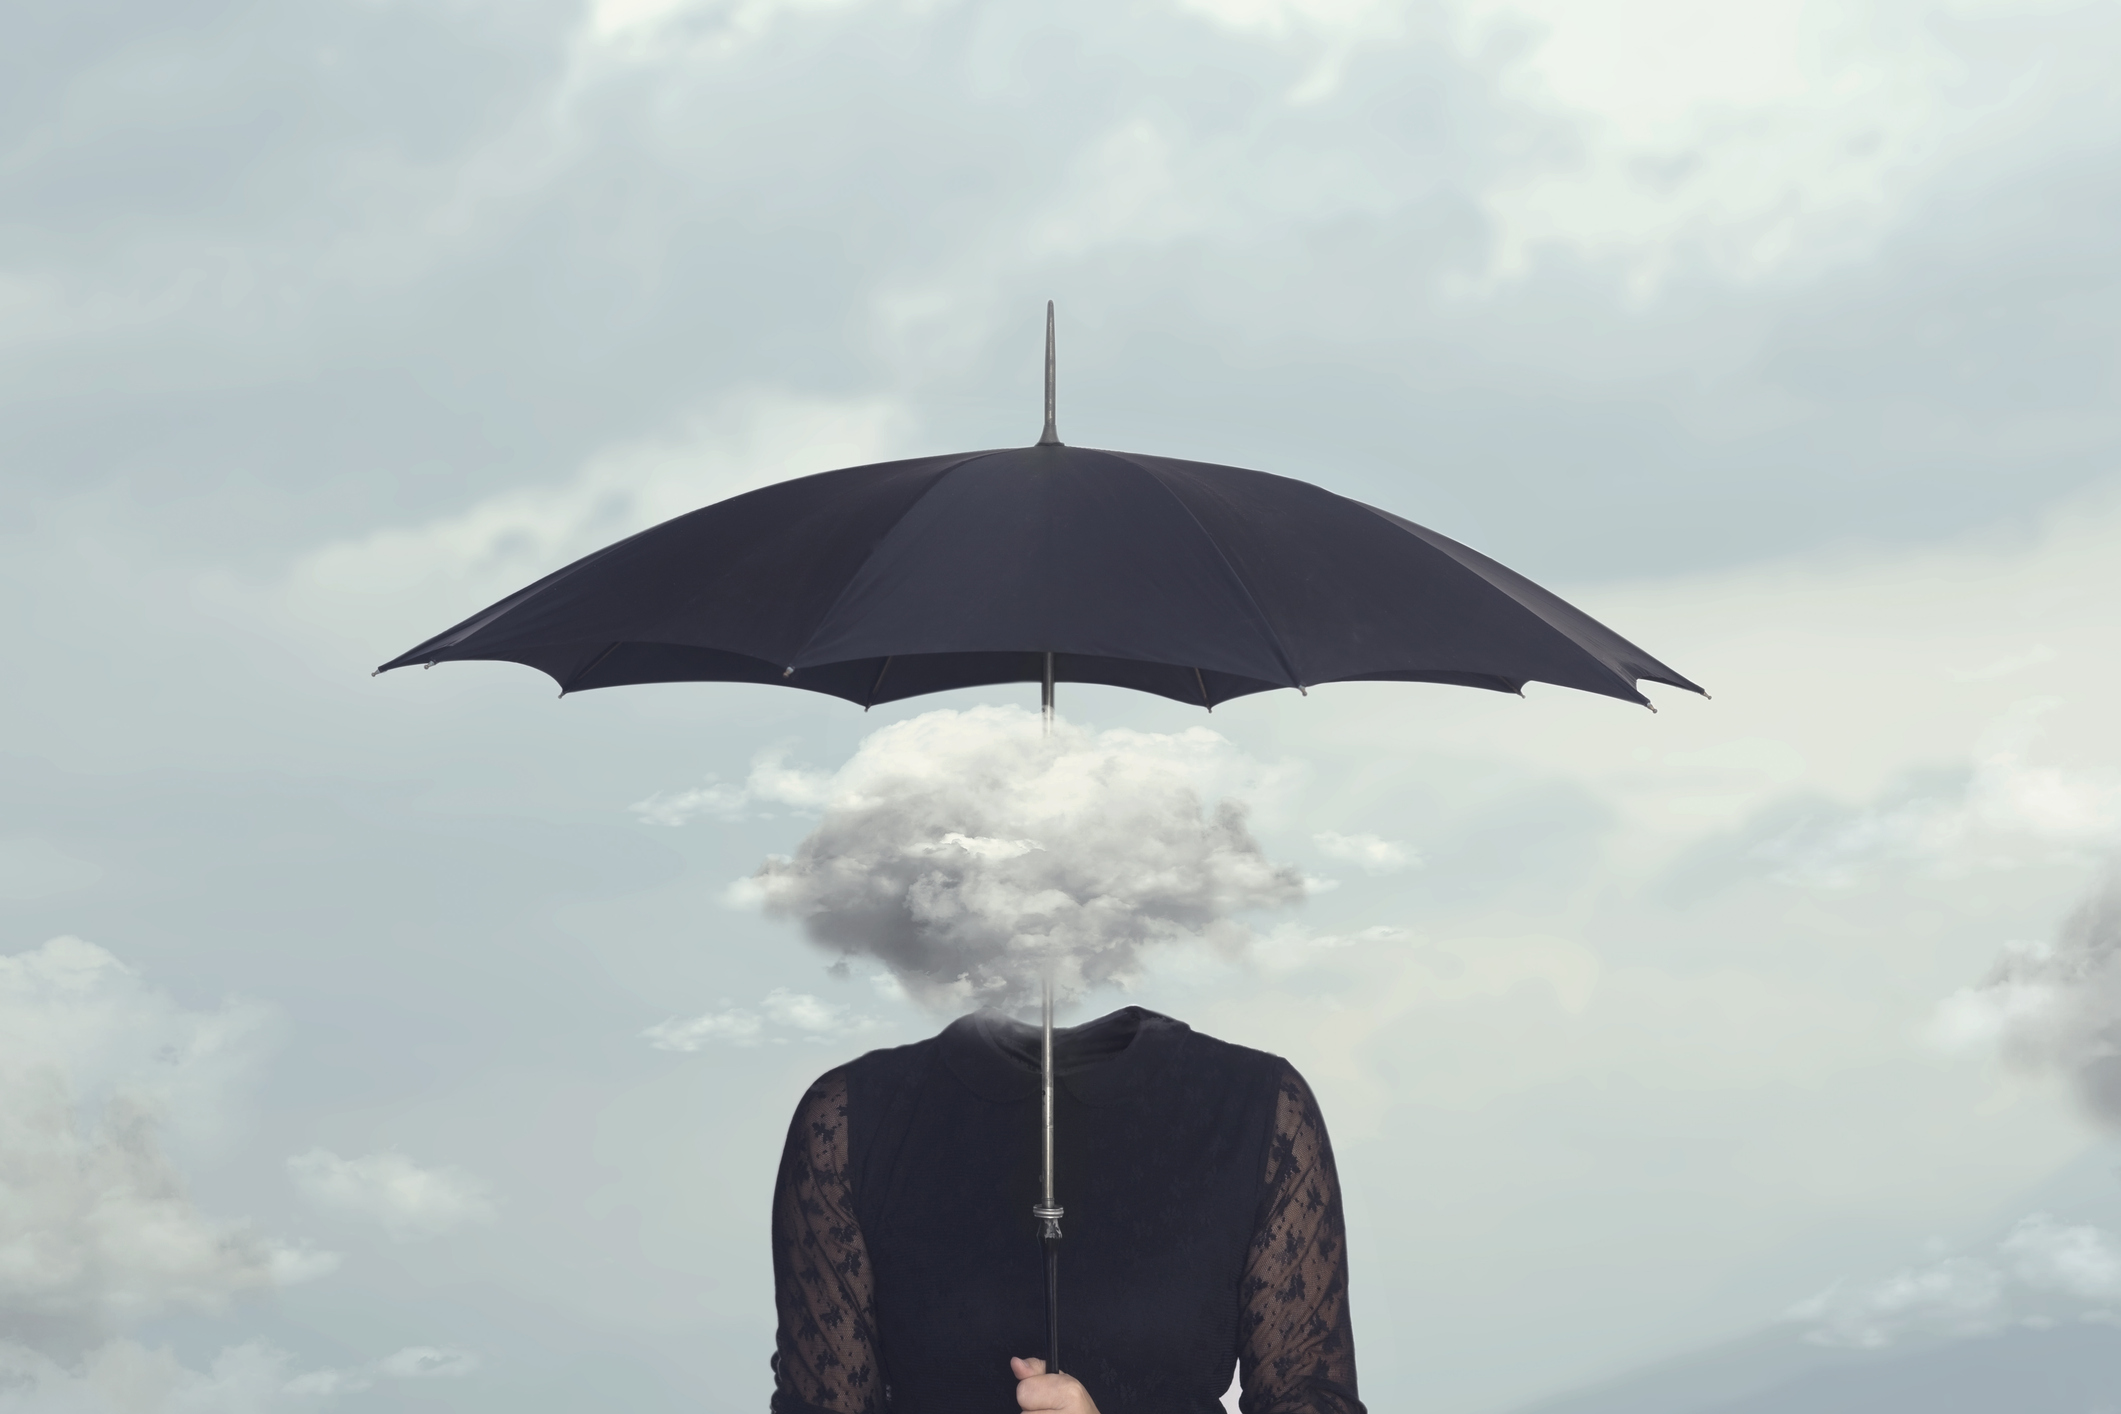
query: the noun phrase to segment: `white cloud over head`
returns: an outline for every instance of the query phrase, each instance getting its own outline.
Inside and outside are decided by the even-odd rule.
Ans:
[[[396,1241],[439,1236],[467,1225],[493,1222],[499,1215],[488,1183],[456,1167],[424,1168],[399,1152],[385,1151],[348,1160],[320,1146],[286,1160],[290,1177],[307,1200],[321,1209],[375,1221]]]
[[[234,1002],[216,1012],[188,1012],[101,948],[74,938],[58,938],[27,952],[0,958],[0,1327],[15,1333],[84,1333],[119,1326],[172,1310],[217,1311],[236,1295],[325,1274],[336,1266],[337,1256],[273,1242],[240,1223],[212,1219],[194,1207],[160,1141],[165,1122],[192,1117],[211,1128],[212,1112],[242,1070],[248,1044],[265,1020],[261,1009]]]
[[[770,859],[734,893],[774,916],[800,921],[811,940],[842,957],[870,956],[882,962],[915,1000],[940,1009],[983,1003],[1016,1007],[1035,997],[1049,968],[1061,996],[1136,977],[1145,947],[1192,937],[1237,946],[1249,936],[1236,916],[1295,903],[1307,892],[1301,871],[1269,862],[1247,828],[1245,804],[1223,792],[1249,783],[1271,787],[1276,776],[1203,727],[1171,735],[1088,730],[1062,721],[1046,736],[1036,714],[1011,707],[931,712],[873,733],[824,788],[821,821],[791,857]]]

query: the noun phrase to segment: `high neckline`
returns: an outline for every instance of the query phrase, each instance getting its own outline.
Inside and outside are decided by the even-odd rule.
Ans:
[[[1080,1102],[1095,1105],[1117,1102],[1137,1093],[1166,1063],[1190,1030],[1184,1023],[1143,1008],[1130,1006],[1072,1028],[1056,1028],[1056,1060],[1069,1051],[1083,1063],[1057,1067],[1057,1083]],[[936,1038],[947,1067],[973,1093],[991,1101],[1007,1102],[1036,1097],[1040,1087],[1036,1029],[990,1009],[958,1018]]]

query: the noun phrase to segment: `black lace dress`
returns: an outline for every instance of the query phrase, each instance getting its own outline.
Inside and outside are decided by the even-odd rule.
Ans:
[[[1103,1414],[1219,1414],[1234,1363],[1241,1374],[1243,1414],[1360,1414],[1348,1306],[1344,1222],[1331,1150],[1317,1105],[1300,1075],[1281,1058],[1214,1040],[1159,1014],[1133,1007],[1056,1034],[1056,1182],[1066,1214],[1060,1260],[1062,1366],[1083,1383]],[[773,1414],[1001,1414],[1017,1408],[1008,1356],[1044,1354],[1043,1261],[1030,1208],[1039,1192],[1037,1032],[985,1011],[920,1044],[872,1053],[825,1075],[806,1093],[792,1123],[776,1187],[772,1232],[779,1313]]]

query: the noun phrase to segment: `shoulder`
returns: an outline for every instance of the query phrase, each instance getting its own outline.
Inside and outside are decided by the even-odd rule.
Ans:
[[[829,1072],[821,1081],[837,1076],[843,1089],[873,1093],[881,1089],[892,1089],[923,1074],[931,1065],[939,1049],[939,1037],[931,1037],[911,1044],[873,1050]]]
[[[860,1126],[865,1118],[873,1118],[879,1107],[876,1100],[902,1092],[927,1072],[936,1046],[932,1038],[914,1044],[874,1050],[825,1072],[807,1087],[797,1106],[792,1128],[815,1135],[831,1131],[842,1131],[851,1123]]]
[[[806,1092],[805,1099],[823,1093],[844,1095],[851,1089],[867,1088],[880,1083],[887,1083],[925,1068],[936,1047],[936,1037],[910,1044],[873,1050],[829,1070],[813,1081]]]
[[[789,1129],[788,1152],[794,1160],[858,1186],[858,1178],[877,1147],[880,1129],[888,1126],[889,1116],[920,1087],[933,1059],[936,1044],[932,1039],[914,1044],[875,1050],[826,1071],[809,1085],[797,1105]]]
[[[1156,1068],[1161,1074],[1152,1086],[1163,1101],[1200,1114],[1219,1116],[1218,1122],[1248,1131],[1271,1129],[1286,1103],[1284,1093],[1292,1079],[1299,1088],[1302,1081],[1287,1059],[1270,1052],[1226,1041],[1152,1013],[1149,1020],[1171,1029],[1163,1044],[1168,1047],[1169,1063]]]
[[[1243,1094],[1252,1113],[1270,1113],[1273,1132],[1285,1136],[1309,1132],[1323,1135],[1324,1119],[1314,1091],[1293,1063],[1277,1054],[1224,1041],[1173,1022],[1185,1032],[1181,1063],[1195,1079],[1229,1094]]]
[[[848,1112],[847,1066],[841,1066],[825,1073],[810,1084],[798,1102],[790,1124],[788,1142],[791,1153],[798,1150],[808,1153],[813,1166],[839,1167],[845,1152],[845,1135]]]
[[[1291,1062],[1276,1054],[1226,1041],[1163,1017],[1154,1019],[1183,1031],[1179,1053],[1187,1065],[1197,1070],[1245,1080],[1278,1091],[1289,1079],[1299,1086],[1303,1083]]]

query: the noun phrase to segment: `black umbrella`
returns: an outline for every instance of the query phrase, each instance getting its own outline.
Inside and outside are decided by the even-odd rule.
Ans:
[[[1036,446],[865,465],[778,483],[667,521],[561,568],[377,669],[469,659],[517,661],[550,674],[564,693],[655,681],[741,681],[804,687],[866,706],[954,688],[1033,681],[1105,683],[1206,707],[1255,692],[1354,680],[1437,682],[1515,692],[1534,680],[1644,703],[1637,681],[1701,689],[1601,624],[1496,561],[1408,520],[1297,480],[1238,468],[1062,445],[1052,423],[1050,307],[1046,434]]]
[[[1356,680],[1436,682],[1516,693],[1535,680],[1649,705],[1637,682],[1702,689],[1577,609],[1495,561],[1414,522],[1300,481],[1239,468],[1063,445],[1055,428],[1053,309],[1048,303],[1045,430],[1037,445],[858,466],[779,483],[664,522],[567,565],[377,669],[460,660],[512,660],[548,673],[565,693],[637,683],[721,680],[784,685],[833,695],[866,706],[949,689],[1037,680],[1049,714],[1056,681],[1105,683],[1206,707],[1255,692]],[[1045,1003],[1045,1195],[1037,1211],[1046,1243],[1050,1370],[1059,1370],[1054,1288],[1059,1215],[1052,1184],[1051,988]]]

